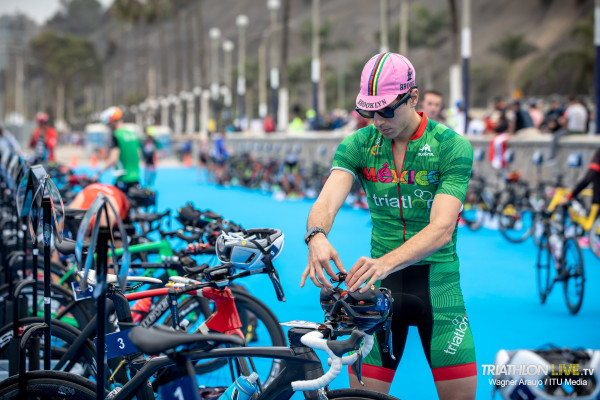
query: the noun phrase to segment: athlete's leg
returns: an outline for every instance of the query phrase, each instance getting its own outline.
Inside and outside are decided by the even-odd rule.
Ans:
[[[431,264],[429,272],[429,291],[431,303],[432,315],[431,326],[419,325],[419,331],[427,357],[430,363],[439,398],[443,400],[460,400],[475,399],[477,379],[477,369],[475,361],[475,349],[469,321],[466,313],[459,281],[458,260],[454,262]]]
[[[359,383],[357,377],[353,374],[349,374],[350,382],[350,387],[357,389],[364,389],[378,392],[388,394],[391,386],[391,382],[384,381],[373,378],[366,377],[362,377],[362,380],[365,385],[363,386]]]
[[[475,376],[471,376],[469,377],[435,382],[438,395],[440,400],[474,400],[476,395],[477,377]]]

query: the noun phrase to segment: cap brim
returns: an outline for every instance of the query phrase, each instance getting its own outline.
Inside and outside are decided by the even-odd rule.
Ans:
[[[370,96],[359,93],[356,99],[356,106],[361,109],[366,110],[370,110],[372,111],[381,109],[386,107],[390,105],[398,96],[398,94],[393,94],[377,96]]]

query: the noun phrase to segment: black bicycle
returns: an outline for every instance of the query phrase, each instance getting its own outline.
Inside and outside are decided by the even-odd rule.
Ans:
[[[571,314],[575,314],[580,310],[583,301],[585,282],[584,263],[581,250],[576,237],[569,236],[565,234],[568,216],[567,207],[561,207],[553,213],[544,210],[541,215],[542,234],[539,240],[536,265],[537,287],[541,301],[543,305],[556,284],[562,281],[566,304]]]

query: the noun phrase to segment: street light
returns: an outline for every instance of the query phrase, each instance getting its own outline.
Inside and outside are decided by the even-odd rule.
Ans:
[[[313,84],[313,108],[318,116],[319,110],[319,92],[320,70],[320,44],[319,29],[320,31],[319,22],[319,0],[312,0],[312,53],[311,76]]]
[[[246,90],[245,75],[245,52],[246,50],[245,29],[249,21],[247,15],[239,14],[236,19],[236,24],[238,28],[238,67],[237,90],[238,100],[237,115],[241,125],[245,117],[245,94]]]
[[[275,31],[277,22],[278,11],[280,7],[280,0],[267,0],[267,7],[271,14],[270,39],[270,63],[271,67],[270,72],[270,78],[272,93],[272,116],[276,126],[277,126],[278,110],[278,100],[279,78],[279,72]]]
[[[229,40],[225,40],[222,45],[224,53],[224,71],[225,75],[224,82],[224,86],[226,94],[224,95],[225,115],[225,119],[228,120],[231,115],[231,86],[232,88],[231,75],[232,53],[234,46],[233,42]]]
[[[219,40],[221,36],[221,31],[217,28],[211,28],[209,31],[209,37],[211,41],[211,84],[210,88],[212,101],[213,115],[216,122],[218,118],[218,107],[219,85],[218,61],[219,51]]]

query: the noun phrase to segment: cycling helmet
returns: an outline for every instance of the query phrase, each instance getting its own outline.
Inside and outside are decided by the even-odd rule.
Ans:
[[[600,398],[600,386],[598,381],[600,364],[600,350],[559,348],[551,345],[548,348],[535,350],[523,349],[509,351],[502,349],[497,353],[494,362],[495,369],[494,374],[496,385],[494,392],[498,391],[503,399],[540,399],[549,400],[554,399],[575,398],[585,400],[592,400]],[[562,371],[558,374],[554,371],[560,371],[559,366],[565,366],[570,369]],[[571,369],[573,365],[578,365],[579,373]],[[589,372],[585,374],[581,373],[584,368]],[[491,375],[489,368],[486,373]]]
[[[38,112],[36,115],[35,119],[37,123],[41,124],[45,124],[49,122],[49,115],[43,112]]]
[[[282,249],[284,244],[284,235],[279,229],[250,229],[245,231],[239,232],[222,233],[216,240],[216,251],[218,259],[224,263],[231,263],[233,266],[247,270],[256,270],[264,267],[266,255],[270,255],[270,261],[276,260]]]
[[[391,309],[393,300],[390,291],[385,288],[379,288],[373,285],[363,293],[359,293],[359,291],[349,292],[340,288],[322,288],[320,294],[320,300],[321,306],[325,313],[326,320],[339,323],[343,325],[353,325],[370,334],[384,326],[388,318],[391,317]]]
[[[109,107],[109,108],[103,111],[100,116],[100,121],[106,125],[115,122],[119,120],[123,117],[123,113],[121,109],[117,107]]]

